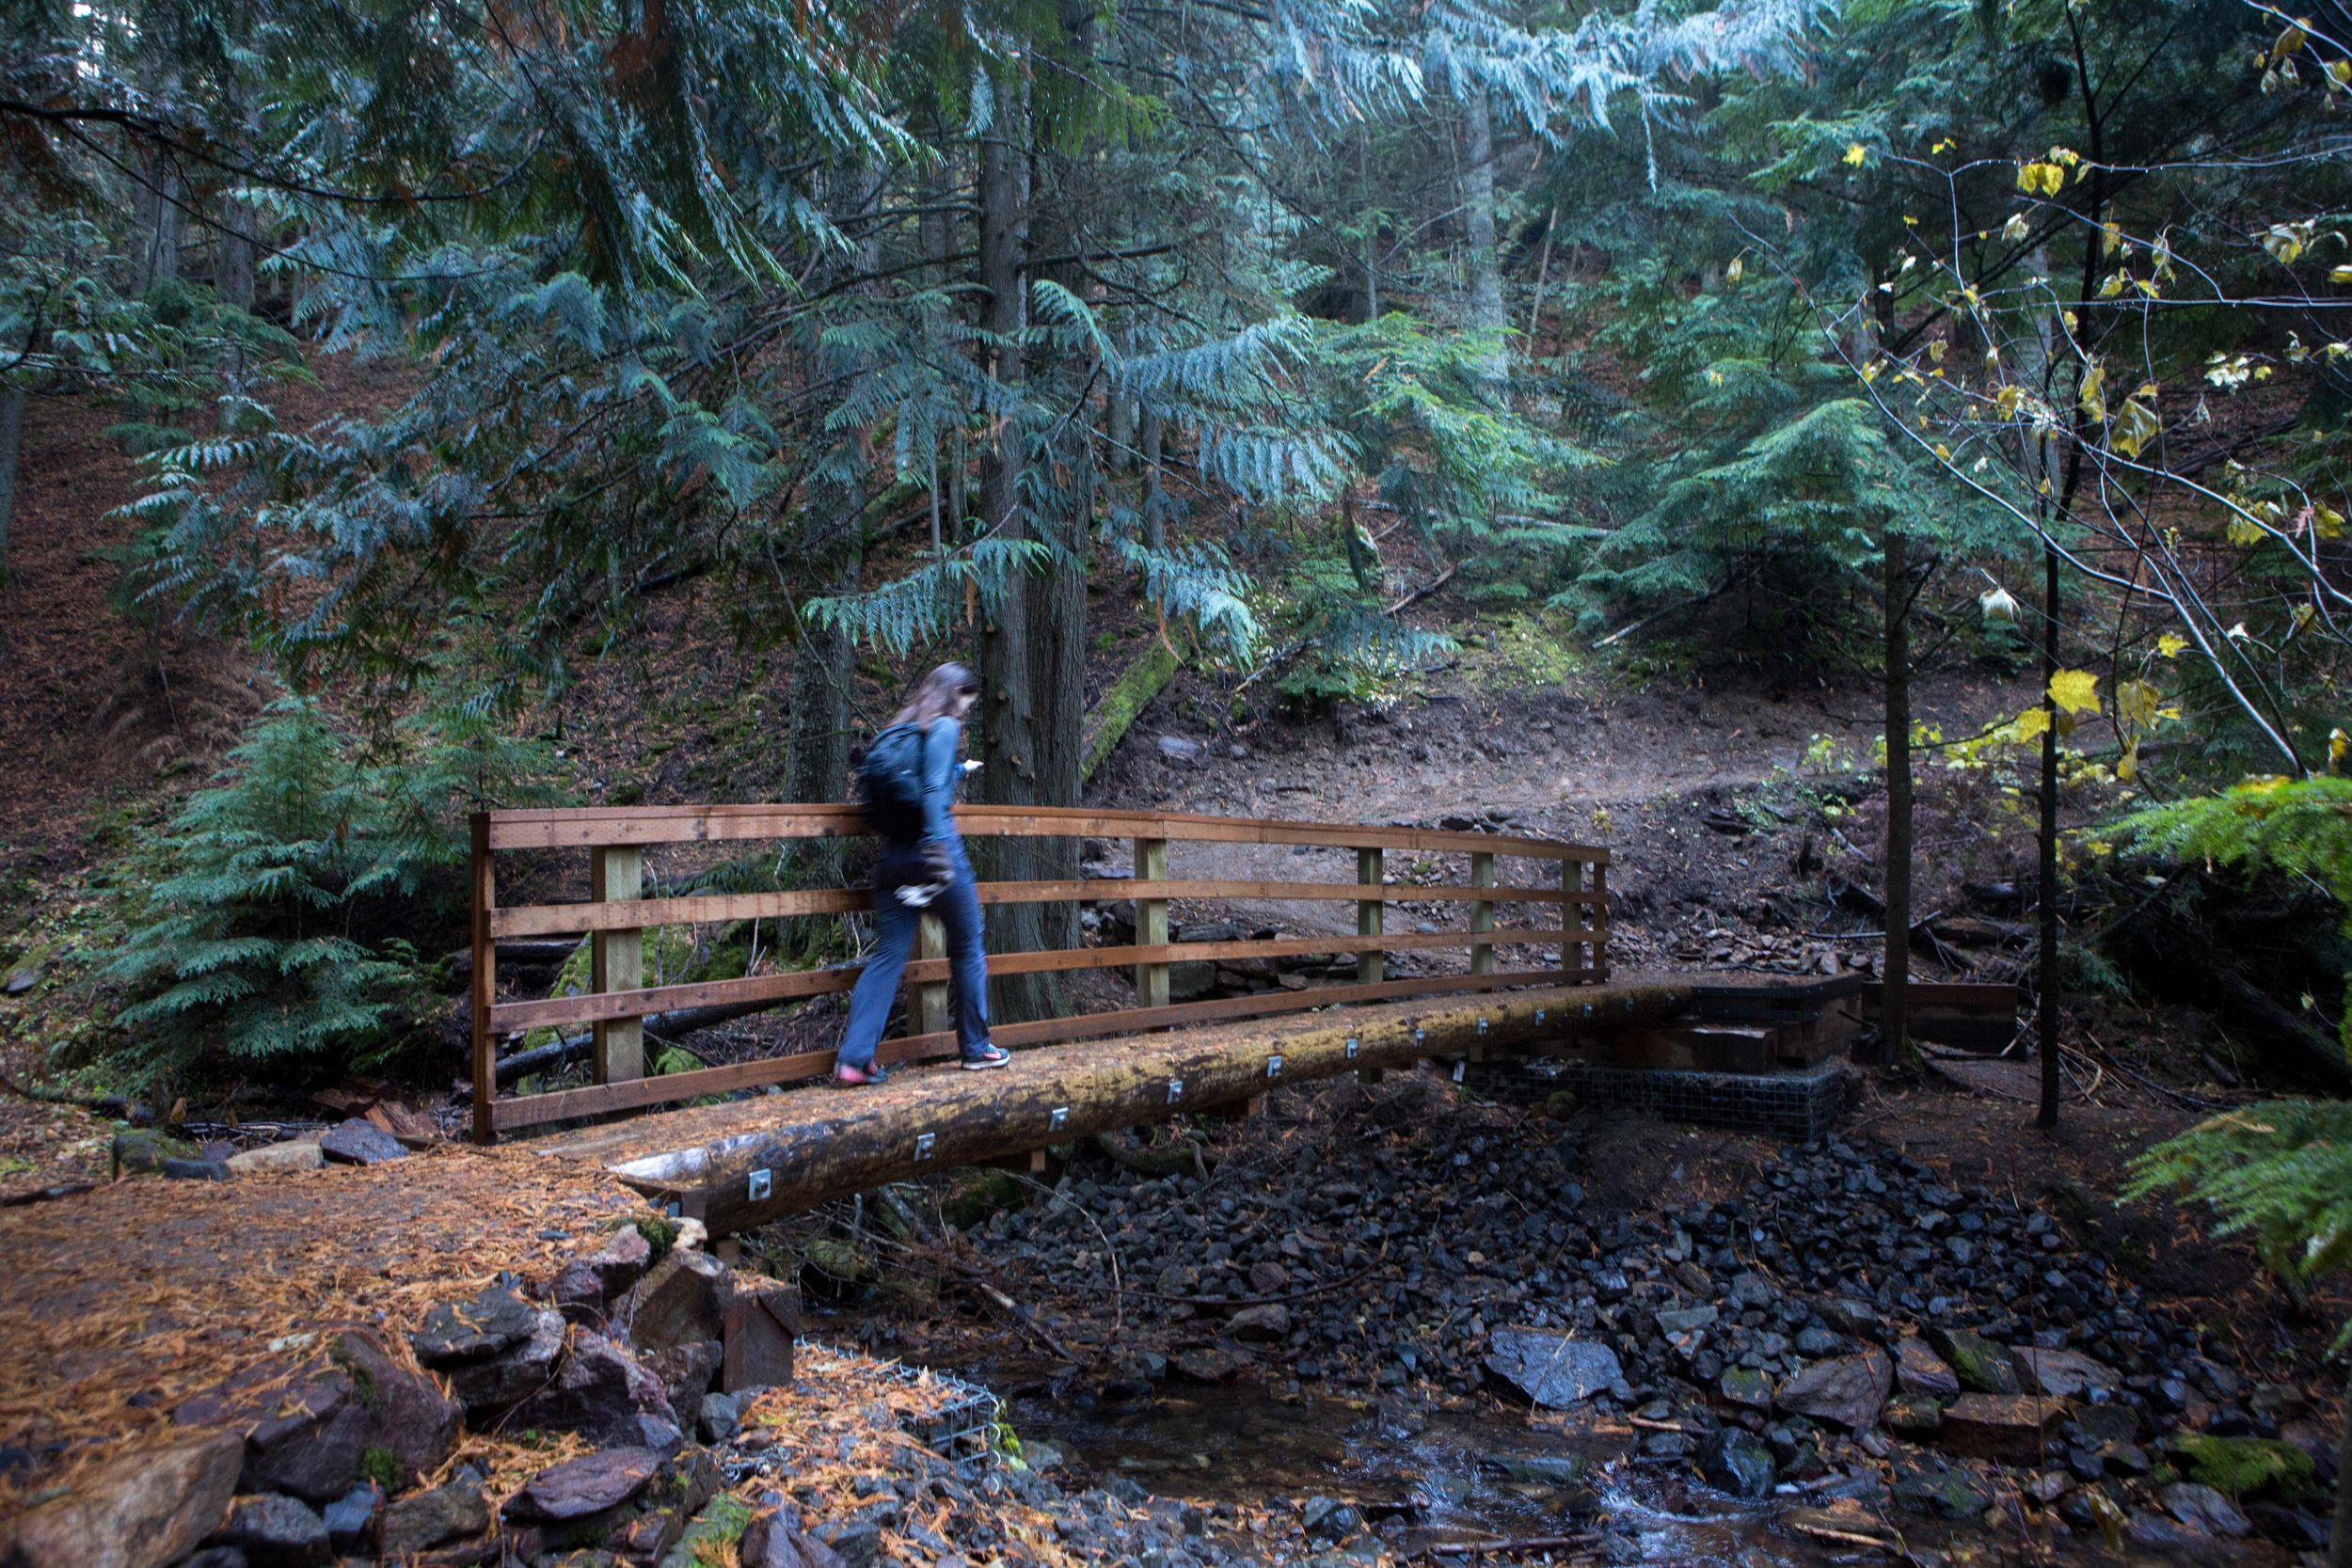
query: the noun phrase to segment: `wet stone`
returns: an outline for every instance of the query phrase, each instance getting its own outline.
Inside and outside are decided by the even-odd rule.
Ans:
[[[405,1158],[409,1151],[394,1136],[362,1118],[351,1118],[322,1134],[318,1144],[326,1159],[332,1162],[361,1165],[372,1165]]]
[[[1591,1398],[1594,1394],[1625,1388],[1624,1370],[1614,1352],[1600,1343],[1536,1330],[1504,1329],[1491,1332],[1486,1368],[1537,1406],[1562,1409]]]
[[[382,1557],[393,1560],[437,1548],[459,1540],[483,1535],[489,1528],[491,1514],[481,1486],[464,1480],[392,1500],[385,1509],[381,1528]]]
[[[562,1522],[608,1512],[635,1497],[651,1481],[661,1461],[650,1449],[616,1447],[538,1472],[504,1507],[507,1517],[529,1521]]]
[[[1874,1426],[1893,1384],[1893,1367],[1885,1354],[1873,1348],[1860,1354],[1814,1363],[1785,1383],[1775,1396],[1775,1406],[1782,1411],[1826,1420],[1857,1432]]]
[[[2235,1538],[2249,1535],[2253,1528],[2247,1516],[2224,1495],[2214,1488],[2193,1483],[2177,1483],[2161,1489],[2160,1497],[2167,1513],[2183,1525],[2211,1535]]]
[[[2021,1392],[2020,1381],[2007,1349],[1981,1335],[1963,1329],[1938,1329],[1931,1332],[1930,1340],[1952,1368],[1963,1389],[1993,1395],[2013,1395]]]
[[[1937,1442],[1951,1452],[2001,1464],[2033,1465],[2042,1461],[2048,1434],[2060,1411],[2056,1402],[2042,1396],[2005,1395],[1965,1394],[1944,1409]]]
[[[1777,1472],[1771,1449],[1756,1435],[1739,1427],[1724,1427],[1712,1432],[1699,1446],[1697,1465],[1700,1475],[1708,1484],[1730,1495],[1744,1498],[1757,1498],[1770,1495]]]
[[[280,1494],[260,1494],[236,1498],[225,1522],[210,1540],[211,1544],[232,1546],[243,1552],[252,1568],[313,1568],[328,1558],[331,1546],[327,1528],[318,1513],[299,1499]]]
[[[528,1339],[537,1325],[541,1309],[524,1299],[511,1284],[491,1287],[464,1301],[434,1307],[411,1340],[421,1361],[436,1368],[494,1356]]]
[[[1718,1393],[1724,1402],[1737,1406],[1758,1410],[1770,1409],[1772,1398],[1772,1380],[1760,1370],[1740,1368],[1724,1371],[1717,1384]]]
[[[1959,1396],[1961,1388],[1958,1377],[1923,1339],[1906,1336],[1896,1346],[1897,1385],[1906,1393],[1934,1399],[1949,1399]]]

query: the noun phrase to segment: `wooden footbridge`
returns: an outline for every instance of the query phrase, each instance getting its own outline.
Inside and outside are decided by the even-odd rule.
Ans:
[[[997,1026],[993,1037],[1018,1052],[1013,1065],[991,1073],[923,1072],[854,1092],[767,1093],[612,1123],[612,1116],[828,1076],[829,1050],[646,1076],[644,1021],[677,1009],[775,1003],[849,990],[860,971],[852,964],[676,984],[645,983],[646,933],[664,927],[846,914],[869,906],[863,887],[646,895],[649,865],[672,884],[763,842],[856,837],[866,831],[855,806],[787,804],[491,812],[473,818],[473,1129],[479,1142],[536,1129],[549,1151],[597,1157],[633,1185],[726,1233],[922,1169],[1021,1156],[1055,1144],[1206,1109],[1240,1109],[1276,1084],[1565,1041],[1594,1030],[1662,1021],[1689,1002],[1687,985],[1610,978],[1607,849],[1478,832],[1087,809],[960,808],[964,836],[1108,839],[1132,845],[1132,874],[979,884],[981,904],[1133,902],[1133,942],[989,956],[993,975],[1114,969],[1132,972],[1134,1006]],[[592,1085],[524,1097],[499,1093],[497,1045],[523,1031],[587,1024],[594,1030]],[[1355,915],[1353,931],[1171,943],[1170,903],[1194,900],[1263,904]],[[592,988],[580,995],[502,1000],[496,963],[500,942],[576,933],[592,942]],[[953,1055],[941,935],[930,919],[907,972],[909,1032],[883,1043],[882,1061],[913,1064]],[[1243,995],[1169,1004],[1175,964],[1324,958],[1326,977]],[[501,904],[501,869],[539,885],[554,876],[589,891],[585,901]],[[1230,876],[1238,862],[1281,853],[1287,879]],[[1296,863],[1348,866],[1354,879],[1300,879]],[[1171,856],[1220,875],[1171,876]],[[1418,929],[1391,929],[1397,906],[1410,906]],[[1427,956],[1445,952],[1466,960],[1433,972]]]

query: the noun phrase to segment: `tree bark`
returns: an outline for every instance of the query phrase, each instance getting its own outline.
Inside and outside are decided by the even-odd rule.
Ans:
[[[2057,707],[2050,689],[2058,668],[2059,596],[2059,556],[2045,544],[2044,636],[2042,641],[2043,705],[2046,725],[2042,738],[2038,843],[2039,951],[2037,1016],[2041,1062],[2041,1100],[2035,1125],[2047,1130],[2058,1126],[2060,1101],[2058,838],[2058,825]]]
[[[1488,94],[1483,86],[1469,91],[1464,103],[1465,147],[1464,194],[1468,230],[1469,320],[1473,329],[1488,340],[1482,356],[1482,377],[1490,395],[1502,402],[1509,397],[1509,363],[1497,244],[1492,138]]]
[[[2341,1434],[2337,1465],[2337,1491],[2332,1518],[2329,1558],[2330,1568],[2352,1568],[2352,1378],[2348,1376],[2344,1403],[2343,1430]]]
[[[1888,1065],[1908,1061],[1913,1050],[1907,1028],[1913,830],[1913,796],[1910,749],[1909,637],[1910,590],[1906,537],[1890,527],[1883,539],[1884,644],[1884,712],[1888,811],[1885,853],[1883,988],[1881,1018]]]

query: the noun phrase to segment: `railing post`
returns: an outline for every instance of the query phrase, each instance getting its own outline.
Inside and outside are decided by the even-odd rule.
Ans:
[[[470,987],[473,1138],[482,1145],[495,1141],[494,1104],[497,1093],[495,1045],[491,1026],[491,1007],[495,999],[495,944],[490,927],[495,899],[494,867],[490,844],[490,817],[487,812],[475,812],[470,816],[471,945],[472,960]]]
[[[942,980],[917,984],[914,997],[914,1034],[946,1033],[951,1026],[948,982]],[[944,924],[939,915],[927,910],[918,916],[915,957],[927,960],[945,958],[946,952]]]
[[[644,985],[644,947],[642,927],[596,932],[592,938],[592,990],[598,993],[638,990]],[[638,1079],[644,1075],[643,1020],[635,1017],[596,1022],[593,1026],[595,1081],[601,1084]],[[643,850],[637,846],[598,847],[591,849],[591,897],[597,902],[638,899],[642,895]]]
[[[1594,899],[1586,911],[1586,925],[1591,933],[1591,965],[1587,978],[1595,983],[1608,980],[1610,970],[1607,949],[1609,919],[1606,860],[1591,862],[1590,890]]]
[[[1490,889],[1496,885],[1495,855],[1491,852],[1473,851],[1470,856],[1471,885]],[[1495,925],[1495,904],[1491,901],[1480,901],[1471,906],[1470,928],[1473,934],[1493,931]],[[1474,974],[1490,974],[1494,969],[1494,951],[1491,943],[1472,945],[1470,971]]]
[[[1380,894],[1384,879],[1384,850],[1377,847],[1359,848],[1358,880],[1375,890],[1374,897],[1359,901],[1359,936],[1378,937],[1384,934],[1384,906]],[[1357,978],[1359,984],[1374,984],[1381,981],[1384,972],[1384,957],[1379,949],[1360,950],[1358,957]]]
[[[1168,902],[1165,898],[1136,898],[1136,940],[1137,946],[1164,947],[1168,942]],[[1150,1008],[1168,1006],[1170,966],[1164,961],[1137,962],[1135,982],[1137,1006]],[[1166,881],[1168,863],[1167,839],[1139,837],[1135,840],[1133,874],[1136,881]]]

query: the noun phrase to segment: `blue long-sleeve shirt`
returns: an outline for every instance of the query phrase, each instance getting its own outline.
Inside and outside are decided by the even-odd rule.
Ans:
[[[931,722],[925,732],[922,768],[923,842],[954,842],[959,836],[951,816],[955,786],[960,771],[961,725],[957,719],[943,717]]]

